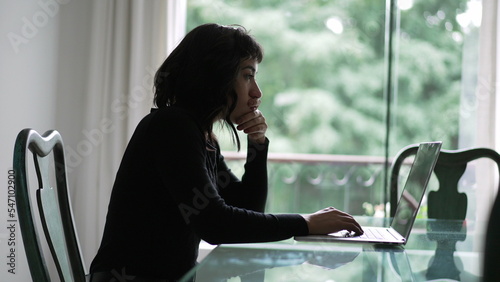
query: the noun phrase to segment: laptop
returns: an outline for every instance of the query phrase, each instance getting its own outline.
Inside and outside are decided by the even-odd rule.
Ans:
[[[294,240],[301,241],[345,242],[372,243],[380,244],[403,245],[407,242],[423,197],[424,197],[428,182],[431,176],[439,155],[442,143],[440,140],[435,142],[428,142],[420,143],[406,182],[402,191],[401,196],[396,209],[395,215],[389,227],[362,227],[364,234],[360,236],[350,236],[353,234],[344,230],[339,232],[322,235],[295,236]]]

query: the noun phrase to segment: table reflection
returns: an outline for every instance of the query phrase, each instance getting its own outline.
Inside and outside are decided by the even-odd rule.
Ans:
[[[346,281],[353,279],[360,281],[371,281],[371,277],[377,277],[381,267],[389,266],[391,276],[398,279],[405,276],[410,277],[408,260],[403,249],[399,248],[376,248],[372,246],[343,246],[335,245],[334,249],[332,246],[300,243],[300,245],[290,243],[289,245],[285,244],[226,245],[217,248],[199,265],[196,275],[196,281],[226,281],[231,278],[239,277],[241,281],[325,281],[329,280]]]
[[[267,245],[257,244],[249,248],[243,245],[227,246],[216,249],[211,255],[210,259],[205,261],[203,266],[197,276],[197,281],[216,281],[238,276],[243,278],[248,277],[256,278],[267,269],[278,268],[283,268],[289,270],[287,267],[307,264],[316,267],[320,267],[326,270],[334,269],[351,262],[359,255],[360,251],[354,248],[342,251],[330,252],[319,249],[306,250],[298,248],[284,248],[286,245]]]
[[[460,281],[461,273],[459,267],[462,268],[463,264],[459,257],[455,258],[454,254],[456,250],[456,244],[460,241],[465,241],[467,234],[466,221],[462,220],[452,221],[440,222],[432,221],[428,223],[427,236],[431,241],[435,241],[437,243],[434,256],[430,259],[429,266],[426,273],[427,280],[448,279]]]
[[[222,245],[214,249],[197,267],[187,274],[183,281],[243,281],[422,281],[435,280],[480,281],[480,260],[481,254],[474,245],[471,234],[466,233],[471,230],[463,221],[418,220],[415,225],[407,245],[403,247],[387,246],[353,243],[297,242],[292,239],[273,243]]]

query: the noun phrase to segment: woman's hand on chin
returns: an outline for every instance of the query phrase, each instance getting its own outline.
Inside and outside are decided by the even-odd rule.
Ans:
[[[265,134],[267,130],[268,126],[265,118],[261,112],[257,109],[239,117],[236,121],[237,126],[237,130],[243,131],[244,133],[248,135],[249,140],[256,143],[263,144],[266,140]]]

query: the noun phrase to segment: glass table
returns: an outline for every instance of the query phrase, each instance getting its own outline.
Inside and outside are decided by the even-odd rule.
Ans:
[[[353,243],[301,242],[290,239],[281,242],[245,244],[225,244],[218,246],[204,259],[180,281],[324,281],[420,281],[439,280],[480,281],[482,266],[482,244],[480,238],[484,237],[481,228],[470,222],[460,221],[417,220],[415,224],[407,244],[403,247]],[[383,226],[388,219],[356,217],[362,225]]]

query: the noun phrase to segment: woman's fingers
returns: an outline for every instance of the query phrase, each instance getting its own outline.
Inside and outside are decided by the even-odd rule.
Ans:
[[[308,224],[310,234],[325,234],[332,233],[344,230],[352,231],[359,235],[363,234],[363,230],[357,221],[349,214],[331,207],[328,207],[317,212],[309,215],[304,215],[305,220]]]
[[[266,120],[262,113],[258,110],[256,110],[245,114],[238,118],[236,122],[238,124],[237,129],[239,130],[243,130],[252,126],[258,125],[261,124],[266,124],[265,122]]]
[[[256,141],[261,143],[265,141],[265,134],[268,127],[265,118],[259,110],[255,110],[244,115],[237,119],[237,125],[238,123],[237,129],[242,131],[247,134],[251,140]]]

